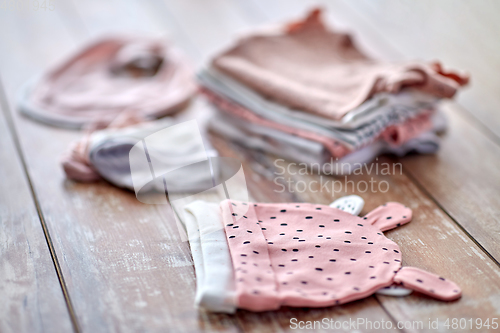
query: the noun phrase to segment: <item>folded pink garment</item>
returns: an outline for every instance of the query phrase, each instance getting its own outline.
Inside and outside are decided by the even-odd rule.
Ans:
[[[401,251],[397,244],[385,237],[382,232],[409,222],[412,217],[412,210],[400,204],[391,202],[377,208],[362,218],[328,206],[304,203],[270,204],[258,204],[226,200],[221,203],[221,218],[224,225],[235,273],[238,307],[254,311],[274,310],[282,306],[307,307],[321,307],[344,303],[367,297],[381,288],[397,283],[435,298],[447,301],[461,297],[460,289],[454,282],[413,267],[401,267]]]
[[[248,86],[268,98],[286,106],[332,119],[338,120],[375,94],[381,92],[395,93],[406,87],[411,87],[439,97],[448,98],[452,97],[460,86],[465,85],[468,81],[468,76],[444,72],[439,63],[427,64],[418,62],[386,63],[369,59],[355,47],[349,35],[337,33],[327,29],[320,18],[321,10],[313,10],[305,20],[289,25],[284,32],[254,34],[239,40],[233,47],[214,58],[212,64],[216,69]]]
[[[185,106],[189,99],[196,91],[192,73],[190,68],[178,50],[158,39],[134,37],[117,36],[101,39],[92,43],[47,72],[31,86],[27,87],[20,102],[22,111],[38,120],[57,126],[77,128],[90,124],[99,127],[105,127],[123,112],[131,112],[143,118],[158,118],[174,112]]]

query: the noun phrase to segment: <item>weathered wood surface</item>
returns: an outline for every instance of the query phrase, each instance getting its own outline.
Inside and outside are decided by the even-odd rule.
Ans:
[[[61,130],[41,125],[14,112],[15,128],[20,135],[21,146],[28,165],[28,173],[40,204],[41,212],[47,224],[76,315],[81,332],[196,331],[202,326],[216,330],[232,330],[234,319],[230,317],[210,316],[203,320],[193,306],[194,284],[194,272],[188,244],[180,240],[170,212],[166,207],[147,205],[138,202],[133,194],[113,187],[103,182],[89,185],[74,183],[66,180],[59,163],[60,154],[67,148],[68,143],[81,137],[81,132]],[[1,52],[2,62],[1,69],[9,94],[9,102],[13,103],[16,89],[25,80],[70,51],[86,38],[67,28],[68,21],[60,18],[78,13],[70,7],[58,15],[30,14],[10,22],[9,31],[2,32],[12,41],[1,46],[10,52]],[[17,40],[28,41],[14,45]],[[12,64],[18,64],[17,68],[12,68]],[[23,68],[24,62],[30,65]],[[27,21],[30,25],[24,28]]]
[[[13,265],[13,257],[4,255],[4,249],[24,263],[9,267],[19,271],[15,278],[0,270],[0,285],[10,291],[2,295],[0,326],[1,332],[71,331],[70,318],[33,201],[35,197],[53,243],[77,321],[72,330],[86,332],[240,331],[271,332],[290,331],[289,320],[293,317],[303,320],[365,318],[373,320],[419,320],[455,318],[491,318],[500,315],[499,225],[500,161],[498,132],[500,121],[495,111],[500,104],[495,92],[500,85],[492,73],[499,65],[495,52],[500,46],[494,37],[500,27],[486,3],[474,6],[467,2],[446,2],[440,7],[429,2],[400,4],[395,1],[372,2],[324,1],[334,25],[354,31],[366,49],[377,57],[397,60],[415,58],[438,58],[451,66],[468,68],[474,77],[472,88],[458,100],[466,109],[451,104],[445,109],[450,119],[450,131],[444,139],[442,150],[435,156],[412,156],[401,159],[382,159],[378,162],[402,163],[403,174],[353,176],[348,179],[357,182],[373,179],[390,183],[390,190],[385,193],[360,193],[366,200],[365,212],[387,201],[403,202],[414,210],[414,220],[409,224],[386,234],[402,248],[404,264],[423,268],[454,280],[463,288],[463,298],[450,304],[415,295],[404,298],[374,296],[348,305],[322,309],[288,309],[260,314],[240,311],[234,316],[207,314],[193,308],[195,277],[188,245],[180,240],[170,207],[145,205],[138,202],[133,194],[115,188],[104,182],[93,184],[77,184],[66,180],[57,161],[70,141],[78,139],[82,133],[47,127],[20,116],[13,107],[16,91],[24,81],[90,38],[104,33],[121,31],[166,34],[200,67],[212,53],[228,43],[237,33],[259,25],[302,15],[314,2],[307,1],[151,0],[121,2],[115,1],[57,2],[55,13],[0,11],[0,71],[15,125],[7,131],[0,117],[0,172],[10,176],[1,186],[0,203],[3,229],[0,261],[2,265]],[[304,201],[328,204],[335,198],[330,192],[277,193],[278,187],[274,182],[277,170],[272,156],[251,152],[213,136],[213,142],[223,155],[237,157],[243,161],[252,200],[271,202]],[[318,180],[317,175],[303,176],[287,175],[296,182]],[[20,151],[12,144],[11,131],[20,137]],[[20,295],[27,296],[29,308],[22,307]],[[27,173],[16,156],[25,156]],[[472,49],[471,53],[462,52],[462,41]],[[433,16],[427,17],[426,8],[430,8]],[[3,320],[14,312],[16,316]],[[33,184],[32,192],[27,181]]]
[[[30,188],[28,183],[4,112],[0,112],[0,229],[0,332],[44,332],[71,331],[71,326],[70,318],[62,291],[47,244]],[[2,109],[7,106],[2,105]]]

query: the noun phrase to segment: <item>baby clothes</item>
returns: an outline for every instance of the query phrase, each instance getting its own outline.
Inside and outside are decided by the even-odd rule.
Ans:
[[[356,48],[350,36],[330,31],[321,21],[321,10],[313,10],[305,20],[287,26],[285,32],[273,32],[256,34],[240,39],[234,46],[215,57],[212,63],[213,67],[244,84],[264,96],[281,104],[327,118],[338,120],[377,93],[382,92],[395,93],[406,87],[411,87],[440,98],[451,98],[459,87],[468,82],[468,76],[444,72],[439,64],[428,64],[416,62],[396,63],[384,63],[370,59]]]
[[[304,203],[266,204],[227,200],[218,204],[201,201],[193,202],[183,207],[184,221],[187,230],[197,277],[196,305],[209,311],[233,313],[239,308],[255,311],[273,310],[281,306],[318,307],[345,303],[366,297],[377,291],[387,293],[387,286],[404,286],[404,296],[414,290],[440,300],[449,301],[461,297],[460,288],[451,281],[414,267],[401,267],[401,251],[395,243],[385,237],[382,232],[409,222],[412,215],[411,209],[397,203],[388,203],[377,208],[361,218],[354,215],[363,207],[363,199],[354,196],[341,198],[328,206]]]
[[[212,69],[205,69],[197,75],[203,87],[201,90],[215,105],[229,113],[251,121],[269,125],[287,132],[297,129],[297,135],[305,135],[300,132],[305,131],[318,134],[340,142],[350,149],[355,149],[372,142],[385,127],[402,122],[415,117],[423,112],[436,109],[438,98],[413,90],[407,89],[397,94],[380,93],[353,110],[340,121],[336,121],[297,110],[293,110],[264,98],[243,85]],[[255,117],[247,116],[253,113]]]
[[[253,149],[260,149],[297,162],[325,164],[320,170],[333,169],[328,165],[333,160],[366,163],[379,154],[390,152],[403,155],[411,151],[422,152],[435,152],[439,147],[439,138],[434,135],[433,120],[442,98],[451,98],[458,89],[468,82],[468,76],[446,71],[438,63],[428,64],[415,62],[397,63],[386,63],[369,59],[354,46],[349,36],[331,31],[321,22],[319,10],[314,10],[304,20],[288,25],[281,30],[254,33],[239,40],[227,50],[216,56],[207,68],[198,73],[200,90],[222,114],[211,121],[209,129]],[[353,169],[349,166],[337,173],[344,174]],[[323,146],[323,151],[318,150],[318,145]]]
[[[236,296],[236,289],[233,269],[222,221],[219,216],[219,204],[200,201],[195,201],[184,207],[184,220],[195,267],[197,284],[196,291],[195,304],[198,306],[214,312],[234,313],[237,309]]]
[[[349,153],[349,148],[344,145],[338,140],[310,131],[292,127],[265,119],[261,118],[250,111],[240,106],[222,98],[206,90],[201,90],[219,110],[223,110],[228,113],[245,121],[276,130],[280,131],[284,133],[290,134],[309,140],[321,143],[329,152],[333,156],[341,157]]]
[[[332,158],[328,151],[320,143],[251,123],[242,124],[241,120],[229,115],[217,115],[210,120],[209,128],[217,134],[243,146],[275,155],[299,163],[305,163],[312,166],[316,165],[329,174],[350,174],[365,163],[368,163],[381,154],[393,154],[399,156],[403,156],[410,152],[416,152],[422,154],[430,154],[438,151],[441,139],[435,133],[444,131],[446,124],[444,116],[440,111],[431,116],[430,130],[421,133],[412,138],[403,138],[404,134],[398,132],[399,126],[411,126],[412,122],[398,126],[387,128],[383,134],[389,137],[385,140],[378,140],[368,145],[350,153],[338,159]],[[429,125],[425,120],[423,131]],[[418,128],[419,124],[414,124]]]
[[[306,203],[270,204],[239,202],[227,200],[221,203],[221,218],[224,224],[236,280],[236,294],[238,307],[254,311],[274,310],[282,306],[319,307],[345,303],[366,297],[381,288],[397,283],[442,300],[451,300],[459,298],[461,294],[460,288],[453,282],[418,269],[407,267],[401,268],[401,252],[397,244],[385,237],[382,232],[409,222],[412,214],[410,209],[398,203],[388,203],[375,209],[364,217],[360,218],[331,207]]]
[[[132,125],[133,119],[127,118],[123,123],[126,127],[113,123],[111,127],[104,130],[96,131],[71,146],[69,150],[62,157],[62,166],[68,178],[83,182],[94,181],[102,178],[117,186],[132,190],[147,185],[161,187],[157,190],[164,191],[163,182],[152,182],[156,176],[165,175],[169,192],[190,192],[207,189],[213,187],[213,177],[217,177],[217,170],[210,170],[205,163],[197,163],[218,155],[214,149],[206,148],[195,120],[176,124],[172,119],[168,118]],[[175,171],[172,176],[168,176],[170,171]],[[212,169],[216,168],[217,164],[212,164]],[[154,178],[150,167],[153,167]],[[147,152],[143,149],[145,145]]]
[[[332,132],[323,134],[319,131],[313,131],[292,127],[257,116],[252,112],[238,105],[219,97],[211,92],[201,89],[204,93],[212,102],[216,106],[223,112],[252,124],[289,134],[320,143],[328,150],[331,156],[340,158],[348,154],[352,150],[358,149],[375,141],[380,138],[393,145],[400,145],[423,132],[429,130],[432,126],[430,119],[431,115],[431,110],[422,110],[411,118],[403,118],[390,116],[384,117],[386,121],[380,119],[368,126],[348,131],[353,138],[348,144],[335,138],[337,135]]]
[[[190,68],[178,50],[158,39],[127,36],[113,36],[95,41],[61,63],[49,70],[39,78],[27,84],[22,90],[19,96],[19,105],[22,112],[35,119],[51,125],[69,128],[79,128],[84,126],[105,127],[123,112],[130,112],[142,118],[152,119],[161,117],[179,110],[185,106],[196,90]]]
[[[323,163],[327,159],[329,155],[325,150],[323,145],[318,142],[305,139],[301,137],[292,135],[270,128],[251,123],[245,123],[239,118],[219,112],[209,120],[209,129],[217,135],[255,151],[261,151],[279,156],[289,160],[307,163]]]
[[[196,306],[214,312],[234,313],[237,308],[236,289],[233,266],[230,255],[223,224],[220,218],[220,204],[198,200],[185,205],[182,210],[183,221],[187,233],[196,273],[196,293],[195,302]],[[361,210],[364,204],[363,199],[357,196],[347,196],[336,200],[331,206],[357,215]]]

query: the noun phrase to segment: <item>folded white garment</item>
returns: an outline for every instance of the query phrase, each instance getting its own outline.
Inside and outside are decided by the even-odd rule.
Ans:
[[[212,69],[206,69],[198,73],[198,78],[202,85],[214,92],[223,96],[228,99],[237,103],[259,116],[280,124],[312,132],[341,141],[348,147],[352,149],[357,149],[371,142],[388,126],[401,123],[422,113],[434,110],[438,102],[437,98],[424,93],[408,89],[397,94],[379,93],[348,114],[339,122],[324,118],[297,110],[293,110],[284,106],[265,99],[255,92],[234,80]]]

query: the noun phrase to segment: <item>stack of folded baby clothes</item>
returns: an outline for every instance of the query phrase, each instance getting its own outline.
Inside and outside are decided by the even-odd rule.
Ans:
[[[292,160],[318,166],[325,172],[348,173],[383,153],[394,153],[401,156],[409,152],[432,153],[439,148],[439,137],[435,134],[445,129],[446,122],[437,107],[441,99],[453,97],[459,88],[468,83],[468,76],[451,72],[445,72],[439,63],[430,64],[419,62],[390,63],[372,60],[357,49],[349,35],[330,31],[320,19],[321,10],[314,10],[304,20],[286,25],[284,29],[268,30],[247,36],[214,58],[208,68],[202,70],[198,75],[202,91],[219,111],[210,124],[211,130],[249,148],[262,150]]]

